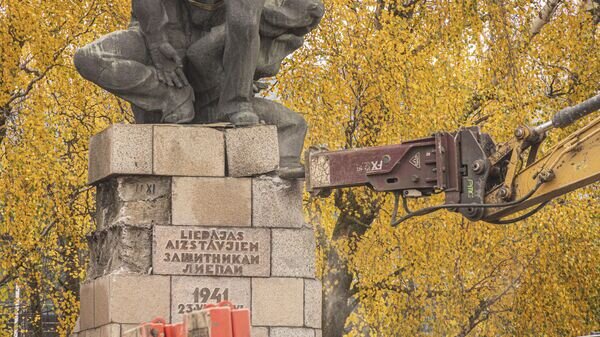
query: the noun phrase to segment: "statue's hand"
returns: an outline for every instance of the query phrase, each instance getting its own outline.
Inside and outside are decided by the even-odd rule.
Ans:
[[[162,42],[158,44],[150,47],[150,55],[153,63],[157,71],[159,81],[164,83],[169,86],[176,86],[179,88],[190,85],[183,71],[183,63],[181,58],[177,53],[177,52],[169,42]]]

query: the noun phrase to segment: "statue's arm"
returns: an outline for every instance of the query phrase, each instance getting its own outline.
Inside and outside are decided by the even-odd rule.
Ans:
[[[144,36],[153,63],[157,71],[158,80],[169,86],[175,86],[179,88],[190,85],[183,71],[183,63],[181,58],[168,40],[165,27],[168,22],[168,17],[165,9],[163,5],[163,0],[132,0],[133,14],[137,19],[141,31]]]
[[[142,32],[150,48],[153,46],[159,45],[164,42],[167,42],[167,37],[164,28],[168,21],[167,15],[163,4],[163,0],[132,0],[133,12],[139,23]]]

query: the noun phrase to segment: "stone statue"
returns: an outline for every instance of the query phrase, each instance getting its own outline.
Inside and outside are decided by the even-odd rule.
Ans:
[[[253,97],[263,86],[259,79],[276,75],[282,60],[302,45],[304,36],[318,24],[325,11],[321,0],[132,0],[132,20],[127,30],[113,32],[78,50],[74,58],[75,66],[83,77],[131,103],[136,123],[197,123],[230,122],[235,126],[256,125],[260,120],[278,127],[280,150],[280,173],[294,175],[301,170],[299,159],[306,130],[306,123],[300,115],[273,101]]]

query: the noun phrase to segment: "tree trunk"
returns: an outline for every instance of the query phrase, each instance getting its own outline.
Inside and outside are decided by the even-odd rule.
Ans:
[[[43,312],[43,308],[42,291],[40,290],[38,282],[34,281],[35,282],[30,283],[31,288],[30,289],[31,295],[30,299],[29,322],[29,327],[28,331],[27,336],[34,336],[39,337],[43,336],[43,318],[42,316]]]
[[[373,194],[369,191],[365,192],[370,196],[361,202],[356,199],[352,190],[337,190],[335,196],[336,206],[340,211],[333,233],[327,253],[327,266],[323,276],[323,333],[323,337],[342,337],[345,333],[346,320],[353,310],[355,305],[352,297],[356,291],[352,287],[353,274],[348,270],[346,258],[339,254],[336,243],[349,238],[362,236],[376,217],[379,211],[381,203],[380,195]]]
[[[352,292],[351,288],[352,276],[348,271],[345,261],[339,255],[336,249],[332,247],[327,254],[327,269],[323,279],[324,288],[322,310],[323,308],[323,337],[340,337],[344,335],[344,331],[346,320],[352,311],[352,306],[351,302]]]

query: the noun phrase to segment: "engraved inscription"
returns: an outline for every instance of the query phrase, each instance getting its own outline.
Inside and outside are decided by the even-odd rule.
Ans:
[[[138,193],[150,195],[155,195],[156,193],[156,185],[153,183],[149,184],[136,184],[135,187],[135,192]]]
[[[124,201],[150,201],[165,198],[169,198],[170,194],[170,186],[171,182],[169,177],[163,177],[149,176],[147,177],[137,176],[131,177],[119,177],[118,180],[119,186],[118,190],[120,199]]]
[[[172,279],[172,300],[171,315],[177,321],[177,315],[181,315],[202,309],[208,304],[216,304],[222,301],[230,301],[236,308],[249,307],[250,303],[250,278],[197,276],[174,276]]]
[[[196,288],[193,292],[193,303],[181,303],[177,304],[177,310],[178,314],[189,313],[193,311],[197,311],[203,309],[207,304],[212,303],[218,303],[222,301],[229,301],[229,288],[210,288],[207,287],[203,288]],[[241,308],[245,306],[241,304],[234,304],[234,308]]]
[[[195,227],[156,226],[154,231],[155,241],[155,248],[153,254],[153,266],[156,273],[163,274],[190,275],[235,276],[268,276],[270,268],[270,232],[266,229],[207,228]]]
[[[178,239],[169,239],[165,245],[164,262],[171,262],[186,263],[182,271],[186,274],[242,276],[243,265],[256,265],[260,263],[259,242],[246,240],[243,231],[235,230],[180,230],[180,235]]]

